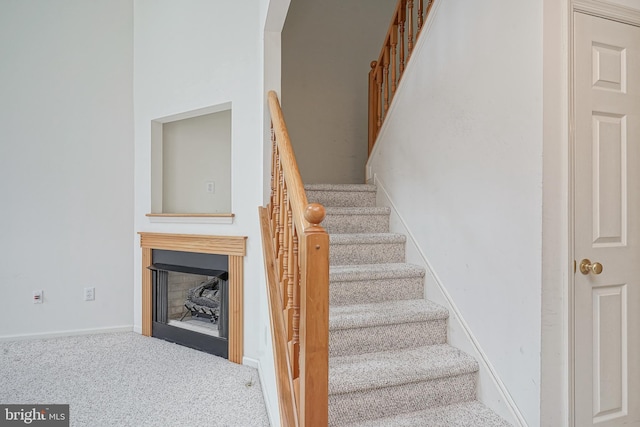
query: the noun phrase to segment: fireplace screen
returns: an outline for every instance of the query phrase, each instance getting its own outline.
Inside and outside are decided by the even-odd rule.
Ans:
[[[153,309],[152,336],[215,354],[227,358],[228,354],[228,274],[226,269],[195,267],[194,264],[203,264],[210,267],[225,267],[219,259],[215,262],[205,258],[205,263],[198,262],[197,258],[203,258],[201,254],[192,254],[197,256],[195,260],[183,261],[185,253],[180,253],[181,258],[167,260],[167,251],[157,255],[154,250],[154,263],[149,267],[153,274]],[[156,262],[156,258],[164,261],[183,262],[179,264],[172,264],[164,262]],[[218,254],[212,257],[223,257]]]

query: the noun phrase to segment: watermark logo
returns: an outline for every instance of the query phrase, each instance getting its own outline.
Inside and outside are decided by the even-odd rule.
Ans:
[[[32,426],[43,427],[69,427],[69,405],[21,405],[17,404],[5,405],[0,404],[0,427]]]

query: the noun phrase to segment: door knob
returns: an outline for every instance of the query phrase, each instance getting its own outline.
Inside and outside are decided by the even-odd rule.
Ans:
[[[589,259],[583,259],[580,263],[580,272],[585,275],[592,273],[597,275],[601,273],[603,271],[603,267],[601,263],[596,262],[592,263]]]

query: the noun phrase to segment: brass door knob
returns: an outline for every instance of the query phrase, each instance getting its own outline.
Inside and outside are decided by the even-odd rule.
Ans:
[[[603,272],[603,268],[602,264],[597,262],[593,263],[588,259],[583,259],[580,263],[580,272],[585,275],[592,273],[597,275]]]

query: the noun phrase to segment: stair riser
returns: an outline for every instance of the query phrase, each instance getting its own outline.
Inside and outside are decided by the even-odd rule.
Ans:
[[[372,207],[376,205],[376,196],[375,192],[362,192],[356,191],[352,192],[348,191],[324,191],[308,190],[306,191],[308,202],[311,203],[319,203],[324,206],[339,207]]]
[[[330,265],[345,265],[366,264],[389,263],[397,263],[404,262],[405,258],[405,243],[382,243],[380,244],[341,244],[337,245],[331,244],[329,253],[330,255]]]
[[[388,416],[392,414],[406,413],[423,410],[430,407],[446,405],[475,399],[476,373],[461,375],[395,386],[329,396],[329,426],[343,425],[358,421],[371,420]]]
[[[446,343],[447,337],[447,319],[439,319],[430,321],[387,325],[363,328],[346,329],[330,331],[329,338],[329,351],[330,357],[362,354],[383,351]]]
[[[421,276],[411,278],[390,279],[382,280],[348,281],[330,282],[330,305],[335,306],[371,303],[398,300],[421,299],[424,295],[424,280]]]
[[[375,215],[348,215],[328,214],[325,218],[321,225],[326,229],[329,234],[360,233],[384,233],[389,232],[389,214]]]

